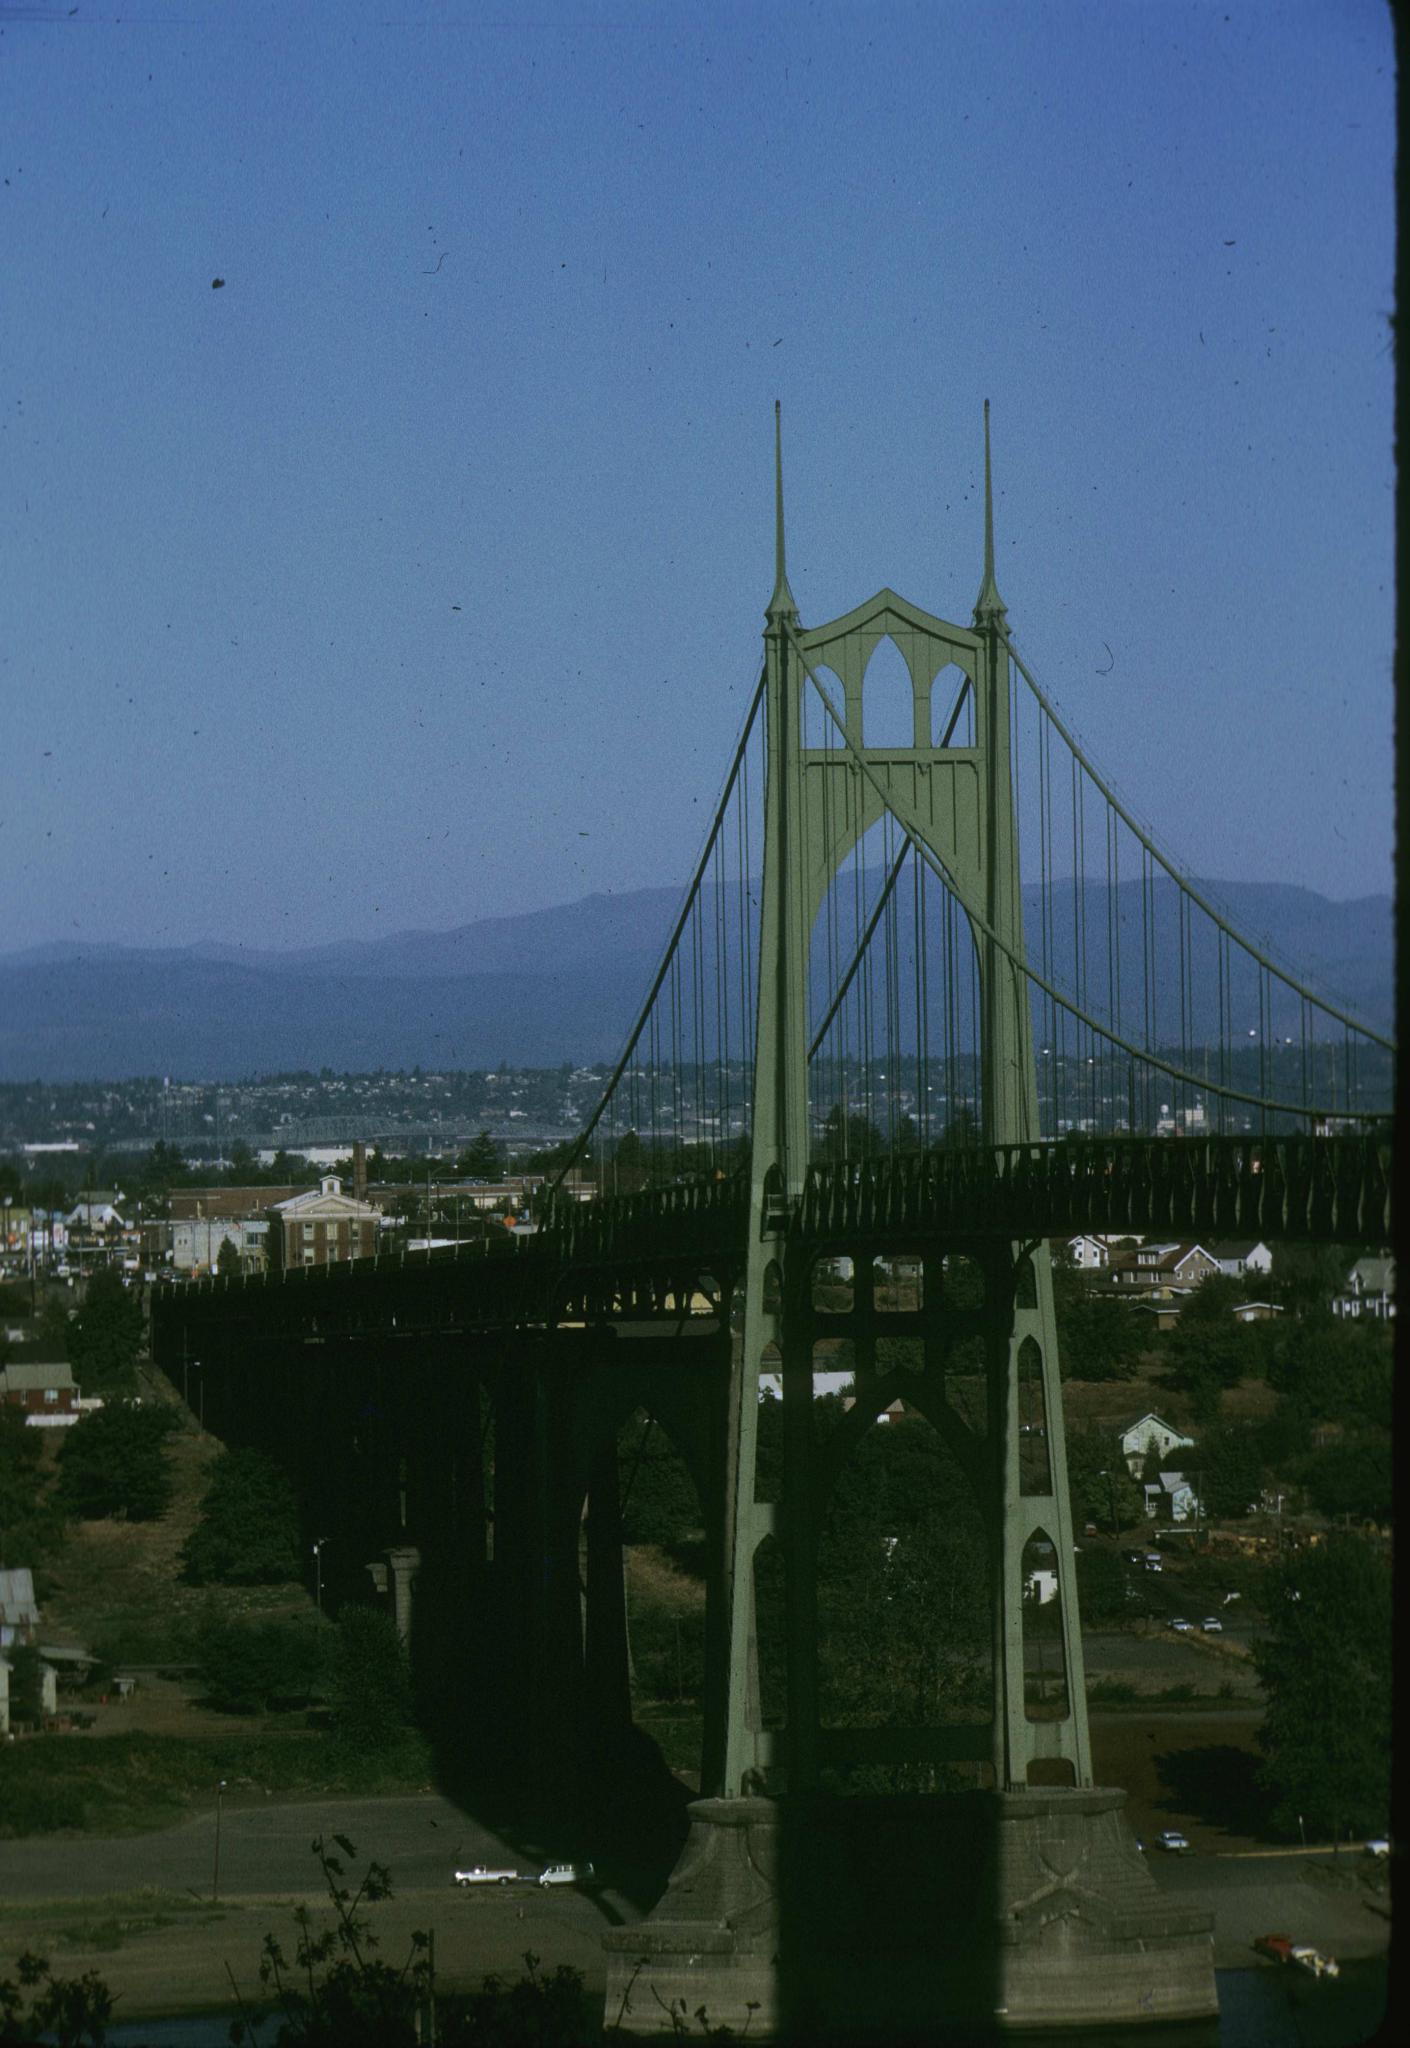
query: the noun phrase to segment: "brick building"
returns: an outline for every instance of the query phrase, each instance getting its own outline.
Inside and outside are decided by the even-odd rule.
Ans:
[[[270,1206],[267,1257],[270,1272],[310,1266],[320,1266],[348,1259],[370,1256],[376,1250],[376,1234],[381,1218],[379,1209],[371,1203],[343,1193],[340,1179],[326,1174],[317,1189],[308,1190]]]

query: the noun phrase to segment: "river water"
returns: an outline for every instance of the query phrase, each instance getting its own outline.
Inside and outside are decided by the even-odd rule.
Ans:
[[[1389,1964],[1382,1959],[1344,1964],[1338,1980],[1317,1982],[1298,1971],[1271,1967],[1216,1971],[1221,2012],[1216,2024],[1106,2031],[1099,2038],[1099,2048],[1358,2048],[1377,2039],[1385,2013]],[[111,2048],[228,2048],[230,2019],[230,2015],[127,2023],[110,2028],[107,2038]],[[1020,2036],[1022,2048],[1075,2048],[1074,2035]],[[278,2027],[272,2019],[261,2030],[263,2048],[271,2048]],[[963,2043],[937,2044],[937,2048],[963,2048]]]

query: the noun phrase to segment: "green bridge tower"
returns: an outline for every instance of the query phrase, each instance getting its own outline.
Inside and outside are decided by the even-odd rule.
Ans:
[[[724,1543],[729,1653],[707,1698],[702,1787],[688,1843],[666,1894],[643,1926],[609,1935],[608,2017],[651,2032],[667,2006],[762,2038],[957,2030],[1191,2019],[1216,2011],[1208,1916],[1165,1910],[1121,1815],[1122,1793],[1093,1786],[1051,1276],[1046,1244],[973,1236],[905,1248],[922,1271],[921,1305],[905,1327],[922,1339],[924,1368],[899,1388],[877,1363],[878,1336],[901,1333],[897,1316],[876,1311],[873,1248],[861,1238],[829,1249],[851,1262],[857,1403],[837,1446],[820,1447],[812,1421],[814,1345],[830,1325],[815,1305],[816,1241],[801,1245],[793,1228],[809,1167],[808,1002],[812,937],[829,888],[867,834],[886,814],[941,867],[973,933],[979,982],[983,1144],[1017,1145],[1040,1137],[1012,775],[1008,623],[995,576],[988,409],[986,401],[984,569],[970,627],[953,626],[886,589],[836,621],[804,630],[787,580],[780,426],[775,417],[776,564],[765,629],[766,788],[747,1269],[731,1396]],[[819,1724],[816,1554],[822,1517],[841,1458],[899,1391],[935,1425],[972,1485],[987,1536],[993,1710],[976,1725],[843,1731]],[[917,1837],[952,1885],[927,1927],[892,1914],[892,1942],[869,1921],[878,1887],[862,1875],[878,1841]],[[818,1783],[829,1762],[978,1765],[985,1788],[921,1801],[826,1798]],[[754,1591],[756,1553],[773,1535],[784,1562],[785,1694],[782,1729],[763,1726]],[[888,636],[904,658],[914,701],[911,746],[866,744],[862,684],[874,650]],[[1035,1709],[1025,1687],[1025,1608],[1040,1585],[1056,1603],[1065,1710]],[[783,1458],[778,1502],[756,1500],[758,1378],[781,1370]],[[947,1398],[946,1365],[954,1344],[979,1329],[986,1362],[985,1416],[979,1428]],[[970,744],[936,743],[932,699],[938,675],[958,670],[974,706]],[[805,745],[805,705],[826,723],[826,744]],[[841,683],[840,701],[825,694],[814,672],[824,664]]]

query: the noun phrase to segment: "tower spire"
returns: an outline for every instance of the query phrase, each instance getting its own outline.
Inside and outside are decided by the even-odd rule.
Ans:
[[[990,401],[986,398],[984,402],[984,476],[985,498],[984,568],[982,584],[975,604],[974,617],[976,626],[996,626],[1002,631],[1006,617],[1006,609],[998,591],[995,577],[994,558],[993,509],[990,446]]]
[[[776,575],[774,590],[766,614],[767,619],[786,618],[797,624],[799,614],[788,582],[786,568],[783,481],[781,443],[781,401],[775,400],[775,477]]]

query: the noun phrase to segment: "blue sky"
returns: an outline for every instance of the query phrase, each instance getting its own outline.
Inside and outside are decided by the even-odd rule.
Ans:
[[[1,950],[57,939],[290,945],[434,926],[684,878],[756,672],[772,572],[772,400],[784,402],[791,586],[811,626],[887,584],[964,623],[980,580],[981,401],[993,400],[999,579],[1017,642],[1121,793],[1196,874],[1299,882],[1342,898],[1391,886],[1393,47],[1381,0],[1285,5],[710,6],[379,0],[48,6],[0,3],[0,688],[5,706],[0,776]]]

